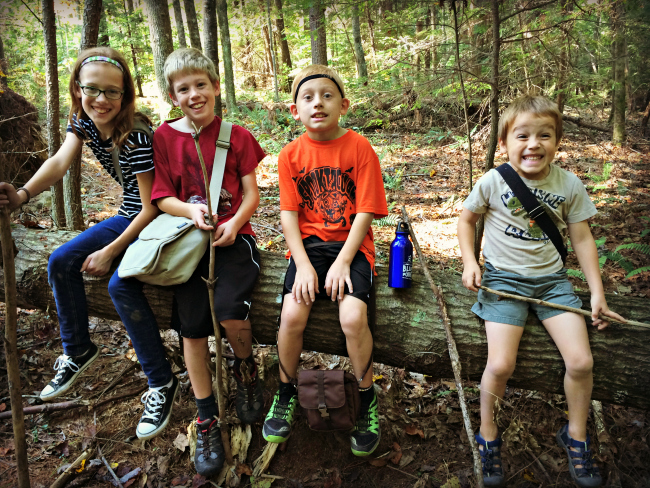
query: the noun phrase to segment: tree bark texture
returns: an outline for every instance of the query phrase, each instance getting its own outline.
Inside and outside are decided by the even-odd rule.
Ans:
[[[264,44],[265,56],[265,63],[267,72],[271,75],[275,74],[274,73],[273,64],[273,56],[271,50],[271,41],[268,23],[262,20],[262,36]],[[262,14],[266,17],[266,0],[258,0],[259,9]]]
[[[452,378],[452,372],[439,309],[420,267],[413,267],[413,288],[401,290],[387,287],[387,269],[378,265],[378,275],[375,281],[376,305],[374,332],[375,343],[374,358],[379,362],[438,377]],[[613,324],[602,332],[588,326],[594,360],[594,399],[648,409],[650,405],[650,335],[646,329],[618,324]],[[18,285],[18,305],[22,307],[55,310],[53,298],[47,280],[47,259],[54,249],[77,234],[73,232],[30,231],[20,227],[13,232],[20,252],[15,260]],[[470,309],[477,296],[463,287],[459,276],[433,272],[434,281],[439,284],[447,301],[447,307],[462,364],[463,378],[479,381],[486,363],[487,349],[484,327]],[[516,371],[509,384],[515,387],[561,393],[563,389],[564,366],[556,347],[539,321],[530,313],[520,347]],[[275,344],[278,317],[280,313],[284,274],[288,264],[282,254],[262,252],[262,271],[255,289],[251,315],[255,340],[263,344]],[[320,300],[314,305],[304,339],[304,349],[346,355],[345,338],[340,328],[337,307],[329,301]],[[106,290],[110,274],[101,278],[85,277],[89,313],[94,316],[120,320]],[[650,305],[646,299],[607,295],[608,304],[627,318],[644,322],[650,322]],[[162,327],[168,327],[171,313],[171,292],[165,288],[145,286],[145,291]],[[589,296],[579,292],[584,304],[589,304]]]
[[[624,143],[626,138],[625,123],[626,99],[626,78],[625,74],[626,60],[626,44],[627,40],[625,34],[624,18],[625,14],[625,7],[622,0],[618,0],[615,4],[614,23],[614,34],[615,48],[614,53],[615,75],[615,91],[613,109],[614,113],[613,120],[613,133],[612,142],[619,144]]]
[[[292,64],[291,57],[286,34],[283,12],[282,0],[275,0],[276,14],[276,18],[275,22],[276,26],[276,36],[281,49],[281,55],[282,63],[288,73],[292,68]],[[291,92],[292,79],[288,74],[284,84],[284,89],[287,93]]]
[[[55,155],[60,146],[59,101],[58,64],[54,4],[52,0],[42,0],[43,24],[45,47],[46,80],[47,88],[47,116],[48,154],[50,158]],[[52,199],[52,215],[53,221],[57,227],[62,228],[66,227],[63,182],[59,181],[51,187]]]
[[[133,2],[124,2],[124,10],[126,21],[127,29],[127,33],[130,40],[130,45],[134,69],[134,73],[136,85],[138,90],[138,95],[140,98],[144,97],[142,89],[142,80],[139,72],[135,47],[133,40],[131,28],[131,23],[133,19]]]
[[[168,7],[166,0],[144,0],[147,7],[150,29],[150,36],[154,60],[154,64],[157,82],[162,101],[169,102],[169,97],[166,88],[164,73],[164,63],[168,55],[173,52],[173,46],[171,24]],[[188,12],[186,5],[186,15]]]
[[[194,0],[184,0],[184,4],[189,36],[190,40],[191,47],[202,51],[201,41],[200,34],[198,26],[198,21],[195,7]],[[209,32],[205,32],[206,38],[212,33],[208,31]]]
[[[316,64],[327,65],[327,47],[326,28],[324,7],[321,0],[315,0],[309,10],[310,31],[311,39],[312,64]]]
[[[355,54],[358,78],[361,79],[367,79],[368,75],[366,61],[362,43],[360,27],[360,21],[359,17],[358,4],[354,3],[352,6],[352,22],[353,42]]]
[[[186,48],[187,46],[184,27],[182,13],[181,9],[180,0],[173,0],[173,4],[174,14],[177,30],[178,39],[178,43],[180,48]]]
[[[232,58],[230,34],[227,7],[227,0],[216,0],[217,17],[219,26],[219,37],[221,41],[223,63],[224,65],[224,77],[226,97],[226,105],[229,115],[237,110],[234,79],[233,61]],[[205,33],[206,37],[209,34]]]
[[[205,0],[204,5],[204,16],[205,50],[204,52],[205,56],[212,60],[215,66],[217,77],[220,78],[219,69],[218,38],[217,7],[216,0]],[[222,99],[221,93],[216,97],[215,106],[216,114],[221,118],[223,114]]]
[[[99,27],[102,11],[102,0],[85,0],[84,4],[83,19],[83,25],[80,44],[80,50],[88,49],[97,45],[99,33]]]

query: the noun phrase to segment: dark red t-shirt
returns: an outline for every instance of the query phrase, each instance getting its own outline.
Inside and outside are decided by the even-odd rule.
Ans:
[[[165,122],[154,133],[153,145],[155,173],[151,197],[153,202],[158,199],[166,197],[174,197],[186,203],[190,197],[198,195],[205,198],[205,186],[202,171],[194,141],[191,134],[178,131]],[[253,171],[266,155],[252,134],[238,125],[233,125],[229,150],[228,150],[220,200],[218,208],[218,225],[225,223],[235,215],[242,201],[243,193],[241,179]],[[211,179],[217,139],[221,125],[221,118],[215,117],[214,121],[202,129],[199,141],[207,171]],[[255,235],[248,221],[237,233]]]

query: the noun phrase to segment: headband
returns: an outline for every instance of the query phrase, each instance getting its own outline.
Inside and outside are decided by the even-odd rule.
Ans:
[[[301,86],[306,82],[315,79],[321,78],[325,78],[330,80],[336,85],[343,99],[344,97],[345,99],[343,91],[334,77],[324,74],[315,74],[306,77],[301,80],[298,85],[295,92],[294,97],[294,102],[296,104],[299,91]]]
[[[111,64],[117,67],[123,72],[124,72],[122,65],[118,62],[108,57],[104,56],[92,56],[87,58],[81,63],[81,67],[91,62],[103,62]]]

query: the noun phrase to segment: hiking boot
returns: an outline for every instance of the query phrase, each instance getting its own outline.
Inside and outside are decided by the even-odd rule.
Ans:
[[[295,412],[298,401],[297,395],[293,395],[288,403],[284,403],[280,401],[280,394],[279,390],[274,397],[272,405],[265,419],[263,427],[263,436],[266,441],[276,443],[282,443],[287,440],[291,432],[291,428],[294,420]]]
[[[559,446],[563,448],[567,454],[569,470],[574,482],[579,486],[585,488],[591,488],[600,486],[602,482],[598,467],[593,464],[592,453],[589,447],[591,438],[587,436],[586,442],[578,441],[570,437],[567,423],[556,433],[556,439]]]
[[[376,449],[380,441],[380,428],[378,416],[378,407],[377,396],[375,395],[367,410],[361,412],[350,435],[351,447],[353,454],[357,456],[368,456]]]
[[[194,461],[197,473],[207,478],[219,473],[223,467],[225,458],[220,429],[216,418],[209,418],[201,422],[197,421],[197,442]]]
[[[145,405],[145,410],[141,417],[136,430],[137,437],[143,440],[147,440],[156,436],[165,429],[170,419],[174,400],[178,391],[179,386],[179,382],[176,376],[173,376],[169,384],[163,387],[151,388],[142,395],[141,400]]]
[[[99,353],[98,347],[91,343],[90,348],[83,354],[76,356],[72,356],[62,355],[58,357],[54,365],[54,370],[57,371],[55,378],[40,392],[40,399],[46,401],[61,395],[70,389],[79,375],[92,364],[93,361],[98,357]]]
[[[237,386],[235,405],[238,418],[245,424],[251,424],[259,420],[262,415],[262,409],[264,405],[263,392],[261,381],[258,377],[257,366],[246,382],[242,377],[247,375],[240,376],[236,370],[234,374]],[[246,363],[242,361],[242,369]]]
[[[475,439],[478,445],[481,458],[484,486],[489,487],[501,487],[505,482],[504,473],[501,458],[501,450],[502,441],[499,436],[493,441],[486,441],[480,433],[475,434]]]

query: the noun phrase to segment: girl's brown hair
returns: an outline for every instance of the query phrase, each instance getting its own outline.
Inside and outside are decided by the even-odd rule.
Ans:
[[[125,144],[134,124],[134,117],[138,117],[149,125],[152,124],[147,116],[139,112],[135,113],[135,86],[127,62],[121,53],[109,47],[96,47],[82,51],[75,62],[69,83],[69,90],[71,98],[71,104],[69,116],[69,122],[75,130],[72,120],[74,114],[78,120],[89,120],[88,116],[83,110],[80,99],[76,95],[78,88],[77,84],[83,61],[92,56],[106,56],[119,63],[123,69],[123,87],[124,93],[121,99],[121,109],[113,121],[114,125],[111,137],[113,143],[112,150]],[[87,134],[76,134],[86,139]]]

